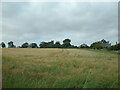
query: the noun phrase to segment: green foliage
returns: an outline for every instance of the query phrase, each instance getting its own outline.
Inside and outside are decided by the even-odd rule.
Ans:
[[[70,48],[71,46],[70,42],[72,41],[70,39],[66,39],[64,40],[63,41],[63,46],[61,47],[66,48]]]
[[[93,42],[90,46],[90,48],[87,44],[83,44],[79,46],[79,48],[85,48],[100,49],[104,49],[105,48],[109,50],[120,50],[120,43],[115,45],[112,45],[111,47],[111,43],[108,43],[110,42],[103,39],[101,41]],[[61,43],[58,41],[54,43],[54,41],[46,42],[41,42],[39,45],[40,48],[78,48],[77,46],[71,45],[71,40],[69,39],[64,39],[63,42],[63,44],[59,44]],[[34,48],[38,48],[37,44],[35,43],[31,43],[30,45],[26,42],[21,45],[22,46],[17,46],[17,48],[22,48],[20,47],[24,48],[28,48],[29,47]],[[8,42],[8,48],[16,48],[16,47],[13,43],[13,41],[9,41],[11,42]],[[5,48],[6,46],[4,42],[3,41],[0,45],[2,48]]]
[[[39,44],[40,48],[46,48],[47,47],[47,43],[46,42],[42,42]]]
[[[115,45],[113,45],[107,49],[110,50],[120,50],[120,43],[119,43]]]
[[[77,46],[71,45],[70,48],[79,48]]]
[[[42,42],[39,44],[40,48],[54,48],[54,41],[49,41],[51,42]]]
[[[101,43],[99,42],[94,42],[96,43],[91,44],[91,48],[96,49],[102,49]]]
[[[61,46],[60,42],[58,41],[57,41],[54,46],[56,48],[60,48]]]
[[[4,42],[3,41],[0,45],[2,48],[5,48],[6,46]]]
[[[13,41],[9,41],[11,42],[8,42],[8,48],[16,48],[16,47],[13,43]]]
[[[30,45],[26,42],[24,43],[23,43],[21,47],[24,48],[28,48],[29,46]]]
[[[31,43],[30,46],[32,48],[38,48],[37,44],[35,43]]]
[[[110,47],[112,45],[108,42],[110,41],[107,41],[103,39],[103,40],[92,43],[90,47],[93,49],[101,49]]]
[[[46,42],[42,42],[39,44],[40,48],[74,48],[70,46],[72,45],[70,44],[71,40],[69,39],[65,39],[64,41],[63,39],[63,43],[62,46],[58,40],[54,45],[54,41]]]
[[[54,48],[54,41],[51,41],[47,43],[47,48]]]

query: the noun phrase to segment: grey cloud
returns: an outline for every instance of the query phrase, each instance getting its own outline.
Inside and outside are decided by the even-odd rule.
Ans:
[[[48,41],[52,39],[56,41],[59,40],[62,42],[63,39],[67,38],[71,38],[72,40],[72,44],[79,45],[82,43],[86,43],[90,45],[93,42],[104,38],[105,39],[109,40],[110,42],[114,44],[117,40],[118,37],[117,34],[118,33],[117,26],[118,15],[117,10],[117,3],[109,3],[111,2],[105,3],[93,3],[95,2],[89,3],[62,3],[64,2],[54,3],[28,3],[22,2],[24,3],[15,3],[9,2],[11,3],[3,3],[2,11],[3,15],[3,34],[2,32],[3,37],[3,41],[7,42],[11,40],[15,41],[17,45],[18,45],[26,41],[31,42],[36,41],[34,42],[41,43],[39,42],[44,40]]]

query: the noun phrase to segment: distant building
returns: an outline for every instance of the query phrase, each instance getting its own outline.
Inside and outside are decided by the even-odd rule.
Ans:
[[[84,44],[80,45],[80,48],[88,48],[88,45],[87,44]]]

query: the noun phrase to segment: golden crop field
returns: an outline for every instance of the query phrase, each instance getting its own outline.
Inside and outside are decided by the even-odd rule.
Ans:
[[[101,50],[79,49],[52,49],[30,48],[25,48],[27,49],[19,48],[5,48],[3,49],[2,50],[2,63],[3,83],[3,88],[117,88],[118,86],[118,56],[117,52],[113,51]]]

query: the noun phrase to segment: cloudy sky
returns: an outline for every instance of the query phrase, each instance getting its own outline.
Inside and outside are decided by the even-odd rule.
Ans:
[[[71,2],[66,3],[62,2],[34,2],[6,2],[2,3],[2,30],[3,28],[2,35],[2,41],[3,41],[7,44],[8,41],[14,41],[15,45],[20,45],[24,42],[30,42],[28,43],[34,42],[38,43],[38,44],[43,41],[49,41],[51,40],[58,41],[62,42],[65,38],[68,38],[72,40],[71,44],[77,45],[81,45],[79,44],[85,43],[89,45],[93,42],[103,39],[109,40],[113,45],[117,40],[118,42],[118,7],[118,3],[116,2],[105,2],[101,3],[95,2],[84,2],[86,3],[80,2],[75,2],[69,3]]]

